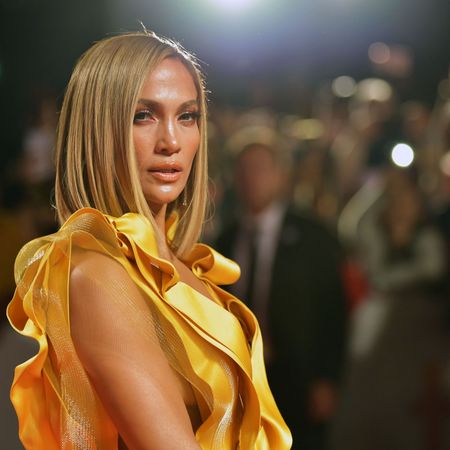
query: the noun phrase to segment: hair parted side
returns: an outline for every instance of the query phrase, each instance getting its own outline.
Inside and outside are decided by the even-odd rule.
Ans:
[[[197,89],[200,112],[199,124],[200,134],[200,143],[185,189],[188,201],[186,206],[182,205],[184,192],[168,208],[168,213],[177,212],[180,219],[173,240],[169,243],[173,251],[180,256],[187,253],[200,235],[207,204],[207,179],[206,97],[203,77],[196,59],[177,43],[160,37],[151,32],[143,31],[118,35],[101,40],[85,52],[76,64],[66,91],[58,124],[55,156],[56,163],[55,201],[59,222],[63,223],[75,211],[84,207],[91,207],[113,216],[119,216],[129,212],[141,213],[148,218],[158,234],[151,210],[145,199],[139,180],[132,131],[135,109],[142,86],[149,73],[165,58],[177,58],[184,64],[191,74]]]

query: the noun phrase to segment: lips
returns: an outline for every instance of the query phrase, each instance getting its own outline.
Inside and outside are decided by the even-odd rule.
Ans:
[[[164,164],[162,165],[157,165],[150,168],[149,172],[152,176],[158,180],[166,182],[173,182],[178,180],[181,175],[182,170],[180,166],[176,164]]]

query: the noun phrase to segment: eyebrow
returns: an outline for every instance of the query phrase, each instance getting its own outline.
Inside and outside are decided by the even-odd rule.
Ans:
[[[158,102],[153,100],[142,98],[138,100],[138,104],[142,104],[148,107],[153,109],[157,109],[161,107],[161,103]],[[178,109],[181,110],[192,106],[196,106],[199,107],[199,103],[197,99],[193,99],[182,103]]]

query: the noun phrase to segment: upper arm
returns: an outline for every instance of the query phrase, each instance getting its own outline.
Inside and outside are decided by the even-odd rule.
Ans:
[[[72,268],[70,280],[70,317],[72,338],[79,357],[96,391],[110,416],[130,450],[199,449],[176,378],[159,343],[152,314],[142,293],[122,266],[113,259],[91,251],[88,257],[84,258]]]

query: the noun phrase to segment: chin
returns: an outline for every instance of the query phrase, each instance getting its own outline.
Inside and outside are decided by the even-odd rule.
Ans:
[[[167,205],[173,202],[178,198],[180,194],[177,189],[176,193],[175,191],[163,193],[159,192],[156,196],[153,192],[153,195],[145,195],[147,201],[149,205],[153,208],[161,209],[162,207]]]

